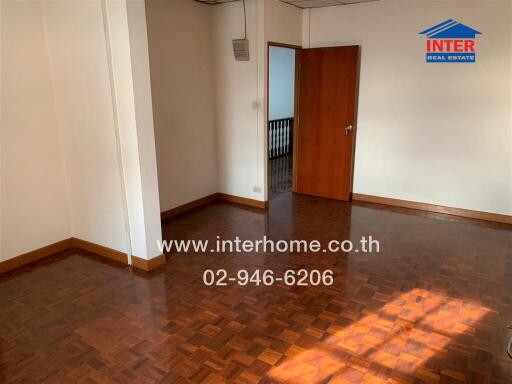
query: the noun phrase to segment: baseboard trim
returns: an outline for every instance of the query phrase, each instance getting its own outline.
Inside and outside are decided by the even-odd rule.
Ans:
[[[214,193],[198,199],[192,201],[176,207],[165,211],[161,213],[161,221],[165,221],[174,217],[181,214],[202,206],[218,200],[225,201],[233,203],[252,207],[262,209],[268,209],[268,201],[261,201],[237,196],[223,193]]]
[[[103,257],[113,260],[126,265],[128,264],[127,254],[113,249],[77,238],[72,238],[73,246],[72,248],[76,249],[80,251],[84,251]]]
[[[178,215],[196,208],[207,204],[218,199],[218,193],[214,193],[209,195],[192,201],[171,209],[165,211],[161,213],[161,220],[164,221],[174,217]]]
[[[132,257],[132,261],[133,267],[143,271],[150,272],[160,267],[161,266],[166,264],[166,259],[165,255],[162,254],[158,256],[149,260],[144,259],[134,256]]]
[[[69,238],[7,260],[0,263],[0,274],[6,272],[16,269],[54,255],[68,251],[74,250],[78,252],[86,252],[118,262],[124,265],[128,265],[128,259],[127,254],[113,249],[77,238]],[[162,254],[154,258],[147,260],[136,256],[132,256],[132,263],[134,268],[147,272],[153,271],[166,263],[165,255]]]
[[[91,253],[103,257],[113,260],[125,265],[128,265],[128,258],[127,254],[113,249],[90,242],[75,238],[73,238],[73,248]],[[137,269],[147,272],[152,271],[166,263],[165,255],[160,255],[148,260],[132,255],[132,266]]]
[[[73,248],[73,239],[69,238],[43,247],[18,256],[4,261],[0,262],[0,273],[7,272],[24,266],[35,262],[42,259],[46,258],[55,254],[61,253]]]
[[[261,209],[267,209],[268,207],[268,201],[263,201],[247,198],[237,196],[223,193],[218,193],[218,199],[222,201],[225,201],[234,203],[248,206]]]
[[[359,194],[354,193],[351,198],[355,201],[368,202],[386,205],[432,212],[446,214],[468,218],[476,219],[507,224],[512,224],[512,216],[472,210],[435,205],[433,204],[410,201],[371,195]]]

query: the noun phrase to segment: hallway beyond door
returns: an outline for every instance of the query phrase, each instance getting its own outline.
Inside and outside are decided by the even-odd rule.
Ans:
[[[285,192],[291,192],[292,188],[292,155],[287,155],[269,160],[269,199],[276,195]]]

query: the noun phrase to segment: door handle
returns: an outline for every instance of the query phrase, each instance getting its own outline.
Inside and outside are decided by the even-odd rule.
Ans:
[[[346,126],[345,129],[345,135],[348,136],[350,132],[351,131],[353,130],[353,126],[350,124]]]

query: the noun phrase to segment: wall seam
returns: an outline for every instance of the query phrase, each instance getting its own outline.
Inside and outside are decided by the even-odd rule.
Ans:
[[[69,172],[70,168],[66,158],[64,138],[63,125],[57,109],[57,99],[55,87],[55,82],[54,67],[50,52],[50,47],[48,35],[48,29],[47,16],[44,10],[43,2],[40,0],[40,7],[42,16],[45,45],[50,77],[50,82],[52,98],[52,102],[57,128],[58,143],[62,169],[64,176],[65,190],[67,210],[68,222],[71,237],[76,237],[76,232],[72,207],[71,190],[69,176]]]
[[[213,101],[212,106],[213,127],[214,145],[215,175],[215,181],[214,192],[216,193],[219,189],[219,150],[218,127],[218,117],[216,96],[217,92],[216,69],[216,59],[215,55],[213,31],[214,29],[214,17],[213,15],[214,7],[208,7],[209,29],[210,30],[208,43],[209,49],[208,55],[210,63],[209,64],[211,80],[211,97]]]
[[[217,57],[218,53],[215,45],[216,39],[215,33],[216,29],[216,18],[214,14],[216,7],[222,7],[222,4],[215,7],[209,7],[210,29],[211,32],[209,40],[211,48],[210,56],[211,64],[212,82],[213,104],[214,133],[215,145],[216,176],[215,191],[221,191],[221,164],[219,153],[221,152],[220,147],[220,142],[219,137],[220,133],[219,114],[219,103],[217,95],[218,89],[217,73],[218,69]]]
[[[256,53],[255,57],[256,75],[256,99],[260,104],[256,110],[256,185],[261,189],[260,182],[260,152],[260,114],[262,107],[262,101],[258,99],[260,99],[260,76],[259,59],[260,41],[259,34],[260,12],[258,4],[261,4],[264,8],[264,2],[259,2],[256,0],[255,3],[255,36],[254,40],[256,43]],[[264,34],[264,27],[262,32],[260,32]],[[249,192],[254,193],[254,190]],[[264,20],[261,21],[264,23]],[[253,189],[254,187],[250,188]]]

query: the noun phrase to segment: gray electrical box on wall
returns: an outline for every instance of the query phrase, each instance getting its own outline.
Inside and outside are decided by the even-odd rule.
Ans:
[[[249,61],[249,40],[247,39],[234,39],[233,42],[233,48],[234,54],[236,61]]]

